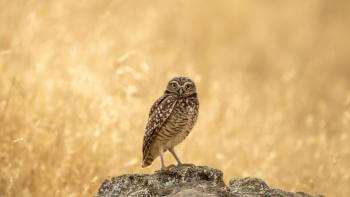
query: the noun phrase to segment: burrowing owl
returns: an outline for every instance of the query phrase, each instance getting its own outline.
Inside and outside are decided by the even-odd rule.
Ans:
[[[169,81],[166,89],[163,95],[153,104],[149,113],[149,117],[145,132],[143,144],[143,158],[142,167],[148,166],[160,155],[162,169],[165,167],[163,157],[163,152],[169,150],[176,160],[179,165],[181,162],[174,151],[174,147],[184,140],[188,135],[192,129],[196,121],[198,116],[199,102],[197,96],[196,88],[194,82],[190,79],[186,77],[175,77]]]

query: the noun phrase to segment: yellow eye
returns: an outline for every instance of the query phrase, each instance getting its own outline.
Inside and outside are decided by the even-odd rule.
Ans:
[[[192,88],[192,84],[186,84],[185,87],[186,90],[190,90]]]
[[[171,82],[171,87],[173,88],[177,88],[177,83],[173,82],[172,84]]]

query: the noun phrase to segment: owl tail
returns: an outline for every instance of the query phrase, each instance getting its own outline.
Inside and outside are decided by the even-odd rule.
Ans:
[[[144,157],[141,167],[143,168],[147,167],[151,165],[153,161],[153,158],[151,157],[146,157],[145,159]]]

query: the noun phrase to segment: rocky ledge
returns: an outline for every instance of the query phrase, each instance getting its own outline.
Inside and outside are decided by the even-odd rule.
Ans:
[[[230,180],[228,185],[225,185],[223,178],[223,173],[219,170],[203,166],[197,166],[190,164],[184,164],[179,166],[170,166],[163,170],[157,171],[153,174],[128,174],[112,178],[111,180],[105,180],[100,187],[96,197],[104,197],[127,196],[139,197],[158,196],[163,196],[180,197],[186,196],[203,197],[214,197],[218,196],[223,197],[296,197],[312,197],[314,196],[301,192],[294,193],[283,191],[284,190],[270,188],[263,180],[255,178],[249,178],[234,179]]]

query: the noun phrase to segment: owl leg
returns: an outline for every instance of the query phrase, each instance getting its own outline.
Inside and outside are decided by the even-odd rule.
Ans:
[[[163,156],[163,152],[161,149],[159,155],[160,156],[161,164],[161,169],[165,169],[165,166]]]
[[[169,151],[174,157],[176,160],[178,164],[178,165],[182,164],[182,163],[176,154],[174,150],[174,148],[170,148]]]

